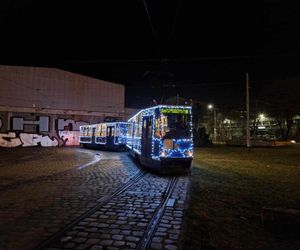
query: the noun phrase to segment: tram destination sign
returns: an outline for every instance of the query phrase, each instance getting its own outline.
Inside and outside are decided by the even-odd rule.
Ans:
[[[160,111],[161,113],[166,114],[164,113],[171,114],[188,114],[189,112],[189,110],[188,109],[172,108],[161,108]]]

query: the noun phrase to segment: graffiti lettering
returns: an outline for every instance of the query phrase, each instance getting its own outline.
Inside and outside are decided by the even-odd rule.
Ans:
[[[58,146],[58,142],[56,138],[50,139],[48,135],[45,136],[36,134],[32,134],[20,133],[20,138],[23,144],[22,146],[24,147],[33,146],[38,146],[39,144],[39,142],[42,147],[54,147]]]
[[[34,125],[38,126],[39,130],[38,132],[48,132],[49,130],[49,117],[45,116],[40,116],[38,120],[36,121],[28,120],[24,120],[24,118],[20,117],[13,117],[12,120],[12,129],[15,131],[24,131],[24,125]]]
[[[58,136],[57,138],[53,137],[50,138],[49,135],[43,135],[36,133],[31,133],[30,128],[26,134],[25,131],[27,130],[26,126],[24,132],[24,125],[32,125],[37,128],[41,132],[50,132],[50,118],[47,116],[41,116],[36,120],[26,120],[22,117],[12,117],[12,129],[19,132],[14,132],[0,133],[0,147],[16,147],[20,146],[25,147],[33,146],[52,147],[60,146],[75,146],[79,145],[79,130],[81,125],[89,124],[81,121],[77,122],[71,119],[57,119],[57,126],[56,131]],[[0,129],[3,124],[3,121],[0,117]]]
[[[8,147],[8,148],[12,147],[16,147],[22,145],[22,143],[20,139],[18,138],[17,137],[15,132],[11,132],[7,133],[0,133],[0,146],[3,147]]]
[[[57,130],[66,130],[65,127],[68,127],[67,131],[68,130],[74,131],[78,131],[80,130],[80,126],[82,125],[86,125],[89,123],[78,121],[80,122],[75,122],[74,120],[70,119],[67,120],[63,119],[57,119]]]
[[[64,146],[72,146],[79,145],[79,131],[58,131],[59,138],[64,141]]]

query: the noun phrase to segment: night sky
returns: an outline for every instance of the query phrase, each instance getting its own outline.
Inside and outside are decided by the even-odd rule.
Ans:
[[[299,9],[286,1],[272,0],[250,1],[192,1],[180,0],[80,1],[62,1],[6,0],[0,2],[0,27],[1,31],[0,52],[0,63],[8,65],[22,65],[55,67],[105,80],[121,83],[126,86],[126,105],[132,107],[148,106],[153,98],[160,100],[176,95],[205,102],[211,102],[221,105],[225,103],[235,105],[243,105],[244,99],[245,72],[249,71],[253,95],[262,88],[266,80],[295,78],[300,75],[300,20]]]

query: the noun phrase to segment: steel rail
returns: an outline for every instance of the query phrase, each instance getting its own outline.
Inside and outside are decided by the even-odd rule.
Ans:
[[[143,237],[138,246],[137,249],[142,250],[147,250],[151,241],[154,233],[159,223],[164,212],[169,199],[177,183],[178,179],[179,178],[175,176],[173,177],[172,177],[167,186],[164,196],[163,200],[157,208],[150,222],[149,223],[147,228],[143,236]]]

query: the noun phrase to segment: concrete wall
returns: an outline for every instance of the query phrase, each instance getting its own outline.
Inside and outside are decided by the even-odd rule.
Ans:
[[[124,111],[124,86],[119,84],[104,81],[57,69],[51,68],[23,67],[13,66],[0,66],[0,106],[36,108],[41,108],[67,110],[75,110],[117,113]]]
[[[79,126],[83,124],[88,124],[101,122],[108,118],[118,120],[124,120],[125,113],[124,102],[124,86],[119,84],[112,83],[72,73],[57,69],[29,67],[7,66],[0,66],[0,147],[35,146],[57,146],[78,145]]]

